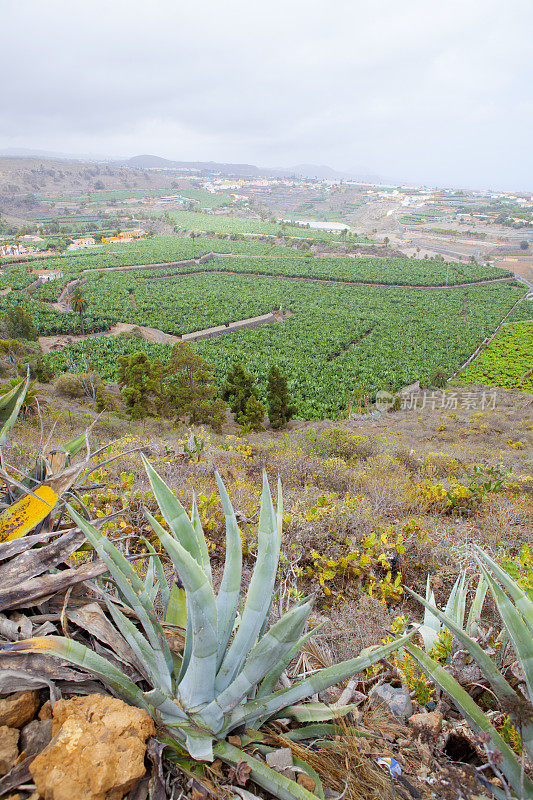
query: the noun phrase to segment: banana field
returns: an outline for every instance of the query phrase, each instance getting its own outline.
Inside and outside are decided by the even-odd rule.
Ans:
[[[533,392],[533,321],[507,324],[500,329],[491,343],[458,377],[455,382],[460,385],[479,384],[487,384]]]
[[[106,322],[125,321],[155,326],[169,333],[179,333],[259,314],[281,304],[294,315],[274,325],[227,334],[195,344],[196,349],[214,366],[217,377],[221,380],[236,360],[257,375],[262,393],[266,392],[265,377],[270,366],[277,364],[289,377],[290,389],[301,417],[316,419],[341,415],[355,389],[373,392],[383,388],[393,390],[419,379],[424,383],[437,368],[449,374],[465,361],[479,342],[491,333],[524,291],[507,283],[451,289],[416,289],[355,286],[218,275],[185,276],[163,281],[145,281],[146,294],[136,302],[137,310],[133,309],[124,275],[114,274],[122,305],[120,310],[103,278],[96,280],[94,301],[103,306],[107,296]],[[168,358],[170,348],[126,337],[89,339],[47,357],[57,371],[70,369],[72,357],[81,364],[87,361],[106,378],[113,379],[118,355],[143,350],[152,355]],[[78,321],[76,315],[61,315],[44,306],[47,316],[38,320],[40,327],[68,321],[73,329]],[[89,305],[85,326],[93,324]]]

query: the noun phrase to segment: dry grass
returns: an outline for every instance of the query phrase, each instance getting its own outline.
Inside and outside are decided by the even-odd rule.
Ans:
[[[331,648],[334,658],[348,657],[385,636],[395,615],[419,616],[421,610],[403,596],[384,604],[367,596],[363,581],[341,574],[331,584],[334,600],[337,592],[344,602],[327,603],[317,581],[301,573],[315,548],[328,559],[339,559],[360,548],[373,531],[402,533],[405,550],[398,561],[403,583],[423,594],[428,574],[432,576],[437,602],[444,600],[460,568],[474,566],[468,550],[471,542],[481,543],[497,556],[514,553],[533,539],[533,480],[494,494],[486,494],[468,517],[444,513],[414,498],[420,481],[450,486],[454,480],[466,481],[475,464],[496,465],[515,470],[515,475],[533,475],[528,446],[533,432],[533,412],[522,397],[506,393],[498,412],[399,412],[368,423],[310,423],[289,432],[254,434],[246,438],[213,434],[201,428],[179,430],[157,419],[134,423],[109,413],[98,418],[92,433],[92,449],[108,444],[110,454],[142,447],[160,474],[188,506],[194,493],[207,499],[201,502],[201,518],[211,543],[215,575],[223,565],[225,527],[213,474],[216,467],[228,488],[246,544],[245,575],[249,575],[255,560],[255,537],[262,471],[266,467],[273,491],[278,473],[284,490],[284,540],[286,591],[317,592],[317,615],[331,622],[321,631],[320,643]],[[102,480],[109,486],[96,508],[108,512],[129,504],[126,520],[134,533],[144,531],[143,504],[150,504],[149,485],[137,453],[110,464]],[[97,418],[87,405],[52,400],[43,417],[45,439],[54,423],[53,446],[71,440]],[[6,454],[7,460],[21,469],[32,465],[42,437],[38,418],[18,423]],[[187,457],[184,446],[195,434],[205,445],[199,461]],[[131,476],[131,486],[124,492],[122,475]],[[279,598],[279,609],[292,597]]]

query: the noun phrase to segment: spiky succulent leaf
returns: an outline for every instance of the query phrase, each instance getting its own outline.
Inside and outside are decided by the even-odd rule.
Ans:
[[[352,704],[341,706],[329,706],[320,702],[309,702],[300,704],[289,706],[282,710],[283,717],[291,718],[298,722],[325,722],[346,716],[357,708],[357,704]]]
[[[214,720],[220,721],[234,709],[266,675],[284,654],[291,651],[298,638],[311,610],[311,603],[300,606],[295,606],[273,625],[267,633],[258,642],[248,656],[241,671],[227,688],[217,696],[213,702],[202,713],[202,717],[209,725],[213,725]]]
[[[502,756],[502,770],[513,789],[520,797],[521,773],[521,766],[510,747],[506,743],[484,713],[470,696],[444,668],[414,644],[410,644],[407,648],[423,670],[451,699],[473,729],[489,734],[494,745]],[[524,786],[526,790],[526,796],[533,796],[533,783],[524,775]]]
[[[5,652],[30,653],[43,653],[61,658],[79,667],[97,677],[114,691],[133,705],[143,708],[147,707],[142,692],[135,683],[103,657],[84,645],[72,639],[56,636],[46,636],[2,645],[1,650]]]
[[[533,639],[526,624],[515,606],[486,570],[482,564],[482,569],[496,604],[498,612],[503,622],[521,666],[529,693],[530,702],[533,702]]]
[[[373,648],[369,648],[357,657],[323,669],[294,684],[292,687],[275,692],[267,696],[252,700],[234,710],[224,730],[229,730],[243,723],[254,729],[287,706],[297,704],[303,700],[363,671],[392,652],[408,643],[415,632],[413,631],[389,643]]]
[[[276,518],[265,471],[263,477],[263,487],[258,529],[258,556],[248,590],[242,617],[236,633],[227,651],[217,675],[216,686],[217,694],[225,689],[234,679],[241,669],[248,654],[255,643],[266,621],[271,604],[279,556],[279,538]]]
[[[226,525],[226,540],[225,561],[222,579],[217,596],[217,604],[219,635],[217,658],[217,670],[219,669],[225,654],[234,627],[239,600],[242,574],[242,542],[235,514],[227,491],[218,473],[214,472],[222,504]]]
[[[481,614],[488,586],[487,582],[482,575],[479,580],[469,613],[465,630],[469,636],[475,636],[478,631],[478,624]]]
[[[473,547],[475,551],[478,563],[483,564],[498,580],[510,595],[524,619],[531,633],[533,634],[533,603],[526,593],[512,577],[498,564],[480,548],[474,544]]]
[[[250,767],[252,780],[260,786],[281,800],[317,800],[316,796],[294,781],[268,767],[266,763],[233,746],[226,741],[222,740],[216,742],[213,747],[213,753],[224,762],[234,766],[240,763],[244,762]]]
[[[204,535],[197,530],[191,522],[183,506],[170,489],[154,469],[143,454],[141,454],[150,483],[162,514],[175,538],[179,541],[181,545],[197,562],[209,577],[211,572],[207,547]]]
[[[189,662],[182,677],[179,678],[178,690],[181,703],[191,711],[197,710],[214,700],[214,686],[216,670],[217,640],[217,614],[215,598],[209,578],[202,567],[187,550],[156,521],[149,512],[145,511],[147,517],[165,549],[182,581],[187,595],[187,610],[190,617],[192,644]]]
[[[0,396],[0,425],[2,426],[0,430],[0,447],[6,443],[8,433],[15,423],[17,419],[28,390],[30,380],[29,371],[26,379],[21,381],[8,392]]]
[[[72,507],[68,506],[70,515],[83,532],[109,570],[127,604],[137,615],[153,650],[159,665],[160,682],[167,692],[172,692],[173,676],[173,659],[152,601],[141,580],[124,555],[99,531],[82,518]]]
[[[523,715],[520,711],[522,703],[519,697],[498,669],[492,660],[477,642],[458,626],[456,622],[411,590],[407,589],[410,594],[422,604],[430,609],[442,623],[445,627],[449,629],[477,663],[485,677],[490,683],[495,694],[504,705],[509,708],[510,717],[522,731],[522,739],[525,747],[533,756],[533,722],[524,722]]]

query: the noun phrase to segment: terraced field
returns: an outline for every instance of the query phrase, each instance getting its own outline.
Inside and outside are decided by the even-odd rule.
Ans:
[[[482,338],[489,335],[524,291],[506,283],[466,288],[442,289],[365,287],[226,275],[184,276],[167,281],[151,281],[150,285],[159,287],[136,302],[136,311],[132,306],[127,286],[100,313],[98,322],[105,316],[106,325],[119,320],[157,327],[169,333],[177,334],[263,313],[280,304],[294,314],[282,323],[264,328],[232,333],[196,344],[197,349],[213,364],[220,379],[234,361],[240,360],[259,377],[262,390],[265,373],[272,364],[277,364],[287,372],[300,415],[308,419],[340,416],[355,389],[374,392],[381,388],[395,389],[419,379],[426,383],[435,368],[451,374],[470,354]],[[102,337],[77,344],[69,353],[62,351],[49,357],[57,369],[67,369],[71,358],[88,361],[108,378],[113,378],[118,354],[142,349],[165,358],[169,348],[126,338],[111,340]],[[62,330],[79,329],[76,315],[60,315],[45,306],[32,305],[42,328],[66,325]],[[95,323],[88,308],[87,325]]]
[[[191,238],[158,236],[131,244],[101,247],[46,261],[46,267],[62,269],[63,277],[25,294],[24,289],[35,277],[28,272],[36,265],[28,263],[12,264],[0,278],[0,288],[12,288],[10,295],[0,297],[0,309],[17,300],[32,314],[41,336],[82,333],[79,315],[57,308],[56,301],[65,284],[82,276],[88,305],[84,318],[85,332],[105,332],[120,322],[150,327],[175,336],[264,314],[281,306],[293,314],[281,323],[264,328],[230,333],[196,344],[222,378],[233,362],[240,359],[263,381],[268,368],[275,362],[288,373],[300,415],[309,419],[341,416],[353,391],[395,390],[418,379],[427,384],[434,369],[451,375],[496,327],[526,291],[512,280],[512,273],[485,265],[447,263],[435,260],[314,256],[267,242],[248,242],[232,234],[232,238]],[[48,357],[57,369],[67,369],[71,358],[89,362],[107,378],[113,379],[118,354],[143,349],[168,357],[168,347],[121,336],[112,340],[102,337],[92,338]],[[221,254],[202,264],[190,258],[216,249]]]
[[[533,392],[533,320],[528,322],[521,322],[506,324],[500,329],[490,344],[458,377],[454,382],[459,385],[486,384]]]

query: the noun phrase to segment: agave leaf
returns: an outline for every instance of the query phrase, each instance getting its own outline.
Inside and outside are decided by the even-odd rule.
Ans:
[[[474,637],[478,631],[478,624],[488,587],[488,583],[483,576],[481,576],[478,583],[473,601],[470,609],[467,621],[466,630],[467,634]]]
[[[0,514],[0,543],[24,536],[31,531],[49,515],[60,499],[58,494],[47,484],[42,484],[32,492],[25,495]]]
[[[320,629],[324,623],[302,635],[284,657],[278,661],[274,667],[268,673],[262,681],[257,690],[256,699],[266,696],[273,692],[278,681],[281,675],[288,665],[301,649],[304,644]]]
[[[157,594],[158,588],[155,582],[155,564],[153,558],[149,558],[148,563],[146,574],[144,580],[144,585],[147,592],[153,604],[155,602],[155,598]]]
[[[61,446],[61,450],[69,454],[70,457],[74,457],[76,455],[86,446],[87,442],[87,435],[88,431],[86,429],[81,435]]]
[[[213,749],[213,737],[208,733],[203,735],[199,730],[189,732],[186,738],[186,744],[188,752],[194,759],[202,761],[202,760],[211,762],[214,760]]]
[[[467,584],[466,583],[466,571],[462,571],[456,580],[449,596],[445,609],[446,616],[452,618],[462,629],[463,625],[465,609]]]
[[[17,419],[29,386],[30,378],[28,369],[28,374],[25,380],[21,380],[15,387],[8,392],[0,396],[0,425],[2,426],[0,430],[0,447],[6,443],[8,433],[15,423]]]
[[[345,716],[357,708],[357,704],[352,704],[341,706],[329,706],[320,702],[310,702],[289,706],[283,709],[280,713],[285,717],[291,718],[300,723],[305,722],[323,722],[333,720]]]
[[[151,683],[154,687],[158,687],[160,680],[160,660],[157,659],[155,652],[143,635],[136,627],[131,620],[126,617],[111,600],[106,600],[106,604],[109,612],[116,626],[133,651],[138,661],[143,668],[144,676],[149,679]]]
[[[217,598],[218,628],[219,626],[217,657],[217,670],[219,669],[225,654],[234,627],[239,600],[242,572],[242,542],[233,507],[225,487],[218,473],[214,472],[219,491],[226,523],[226,546],[224,570]]]
[[[257,639],[265,623],[271,604],[279,555],[279,539],[276,519],[268,484],[266,472],[263,473],[263,488],[258,529],[258,556],[248,590],[245,605],[240,623],[232,642],[225,655],[218,673],[215,688],[217,694],[225,689],[234,679],[240,671],[247,656]]]
[[[204,534],[198,535],[183,506],[170,489],[141,452],[141,457],[161,512],[173,535],[180,543],[183,548],[193,557],[206,573],[210,573],[210,566]]]
[[[215,741],[213,748],[213,754],[224,762],[234,766],[244,761],[251,768],[251,776],[254,782],[281,800],[317,800],[316,796],[294,781],[281,774],[276,772],[263,762],[255,758],[244,751],[231,745],[225,740]]]
[[[43,653],[58,657],[78,666],[101,679],[108,686],[133,705],[142,708],[146,708],[142,691],[126,676],[104,658],[96,653],[91,649],[73,639],[56,636],[46,636],[12,643],[0,646],[0,650],[4,652],[25,653]]]
[[[187,610],[186,593],[183,588],[179,588],[177,584],[174,584],[170,593],[170,597],[165,618],[165,622],[172,625],[176,625],[185,630],[187,625]]]
[[[207,721],[211,722],[210,716],[214,713],[216,719],[220,719],[219,710],[224,715],[233,710],[237,705],[263,678],[285,653],[291,651],[300,634],[302,629],[306,622],[312,607],[310,602],[301,606],[295,606],[273,625],[263,638],[257,643],[250,653],[241,671],[234,680],[203,712],[202,717]]]
[[[474,659],[491,685],[494,692],[500,700],[505,702],[505,706],[509,706],[511,719],[522,729],[522,740],[527,750],[533,754],[533,722],[526,723],[520,716],[520,711],[516,713],[511,710],[515,708],[520,709],[520,699],[513,689],[500,672],[492,660],[477,642],[466,633],[450,618],[434,606],[432,606],[433,611],[438,618],[453,634]],[[425,607],[429,605],[423,598],[408,588],[407,591]]]
[[[343,730],[340,726],[333,723],[322,723],[305,725],[288,731],[282,735],[286,738],[296,742],[336,736],[342,734]]]
[[[283,508],[282,487],[281,480],[278,475],[277,488],[277,500],[276,515],[276,519],[278,538],[278,546],[281,547],[281,544],[283,532]]]
[[[315,784],[315,789],[313,793],[317,795],[321,800],[325,800],[325,795],[321,779],[315,769],[304,760],[293,755],[293,763],[297,770],[300,770],[311,778]]]
[[[99,531],[86,521],[69,505],[68,509],[71,516],[84,533],[89,541],[107,566],[119,589],[130,608],[135,611],[160,664],[160,673],[159,680],[169,693],[172,689],[173,661],[172,656],[152,602],[141,580],[125,556]]]
[[[423,670],[451,699],[473,729],[487,733],[496,747],[502,755],[504,772],[514,791],[520,796],[521,774],[521,766],[513,752],[490,722],[485,714],[453,677],[439,664],[414,644],[410,644],[407,648]],[[524,775],[524,787],[526,791],[526,796],[533,796],[533,783]]]
[[[478,563],[482,563],[495,575],[498,580],[509,593],[523,617],[531,633],[533,634],[533,603],[525,592],[511,577],[507,572],[480,548],[475,544],[473,545]]]
[[[210,581],[202,567],[187,550],[154,519],[149,512],[145,511],[147,517],[174,565],[184,585],[187,597],[187,610],[190,615],[190,628],[192,632],[192,642],[190,659],[183,676],[179,678],[179,694],[184,706],[193,711],[211,702],[214,697],[214,686],[216,667],[217,639],[217,615],[215,599]]]
[[[157,572],[158,579],[163,609],[163,616],[166,617],[168,606],[169,604],[171,591],[162,564],[161,559],[152,545],[147,539],[144,539],[145,545],[150,553],[152,554],[151,563],[153,563]]]
[[[202,560],[202,564],[207,575],[212,585],[212,576],[211,565],[204,533],[197,506],[195,493],[193,492],[192,510],[190,520],[195,532],[198,542]]]
[[[415,632],[413,631],[391,642],[374,648],[369,648],[357,657],[323,669],[288,688],[273,693],[265,697],[252,700],[234,710],[224,730],[230,730],[244,722],[250,727],[255,728],[282,709],[287,706],[295,704],[314,694],[318,693],[366,669],[392,652],[406,644],[411,639]]]
[[[530,702],[533,702],[533,641],[527,626],[515,606],[482,565],[481,567],[488,583],[496,604],[498,612],[504,624],[523,671],[529,694]]]

